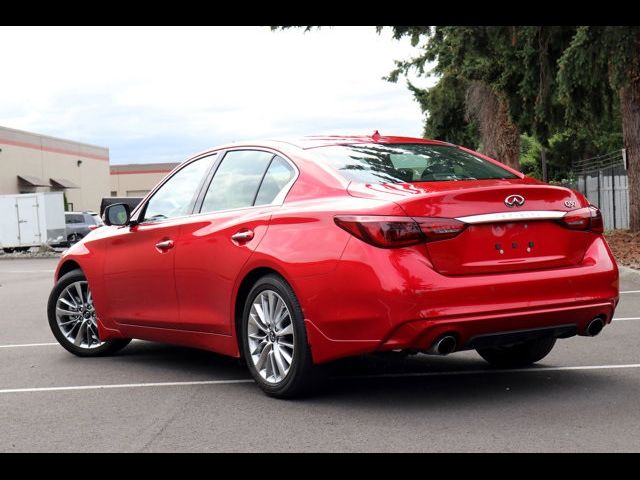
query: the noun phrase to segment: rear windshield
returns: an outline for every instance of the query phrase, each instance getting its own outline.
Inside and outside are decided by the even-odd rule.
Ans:
[[[318,160],[332,167],[349,180],[365,183],[397,183],[472,180],[518,178],[516,175],[492,163],[456,147],[425,144],[356,144],[354,145],[341,145],[316,148],[313,152]]]

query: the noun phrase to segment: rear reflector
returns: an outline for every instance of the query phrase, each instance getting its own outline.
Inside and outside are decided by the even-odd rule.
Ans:
[[[595,233],[603,233],[604,229],[602,216],[600,210],[593,206],[591,206],[567,213],[560,221],[563,226],[572,230],[591,231]]]
[[[367,243],[382,248],[398,248],[433,241],[448,239],[454,237],[464,230],[467,225],[454,219],[440,218],[417,218],[397,216],[339,216],[334,219],[338,226]]]

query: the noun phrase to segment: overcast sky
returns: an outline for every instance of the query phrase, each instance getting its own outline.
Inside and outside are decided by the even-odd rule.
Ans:
[[[389,31],[377,36],[374,27],[334,27],[305,33],[298,29],[273,32],[266,27],[152,28],[69,28],[2,28],[0,32],[1,57],[0,62],[0,125],[110,147],[111,163],[181,161],[197,151],[222,143],[246,139],[321,133],[371,133],[378,128],[382,134],[421,136],[422,114],[403,80],[394,85],[381,79],[394,67],[393,60],[406,58],[416,52],[407,40],[393,41]],[[422,87],[430,82],[422,79]]]

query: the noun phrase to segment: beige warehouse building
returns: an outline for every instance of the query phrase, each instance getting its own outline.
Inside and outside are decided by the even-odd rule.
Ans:
[[[3,127],[0,127],[0,195],[54,191],[63,191],[67,201],[67,211],[98,211],[103,197],[143,197],[179,163],[165,163],[110,165],[109,148]]]
[[[152,164],[133,164],[111,165],[110,170],[110,195],[113,197],[143,197],[150,191],[170,172],[179,164],[177,163],[154,163]]]
[[[98,211],[102,197],[109,196],[109,152],[108,148],[2,127],[0,127],[0,195],[6,194],[29,193],[47,191],[64,191],[69,210],[84,211]]]

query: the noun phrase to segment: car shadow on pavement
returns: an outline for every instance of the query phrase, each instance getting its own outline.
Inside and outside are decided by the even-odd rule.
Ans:
[[[583,398],[586,392],[611,392],[615,387],[637,389],[637,381],[632,385],[624,385],[629,379],[603,371],[567,371],[495,372],[480,358],[465,354],[458,356],[438,357],[423,355],[404,357],[370,355],[342,360],[328,365],[331,381],[315,396],[290,403],[303,402],[304,408],[342,402],[346,405],[386,410],[393,405],[422,410],[426,407],[453,409],[472,403],[477,406],[487,403],[494,406],[519,404],[529,405],[537,400],[543,403],[552,400],[565,403],[577,397]],[[248,378],[247,368],[236,359],[201,350],[147,342],[135,342],[113,359],[124,365],[144,366],[179,375],[186,374],[213,379],[233,379]],[[253,384],[235,386],[234,388],[254,390],[256,395],[264,396]],[[544,361],[532,368],[559,366]],[[265,397],[265,401],[279,401]]]

